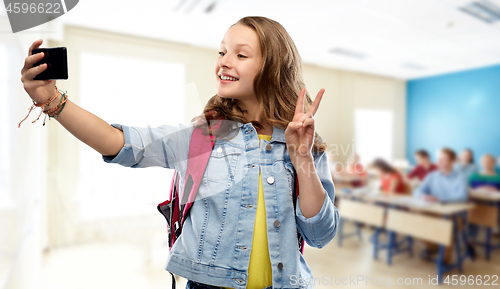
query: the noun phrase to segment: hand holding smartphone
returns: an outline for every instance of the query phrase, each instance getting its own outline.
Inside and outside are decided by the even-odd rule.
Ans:
[[[38,66],[44,63],[47,63],[47,68],[32,79],[37,80],[47,80],[68,79],[67,53],[66,47],[56,47],[52,48],[41,48],[32,50],[32,55],[42,52],[44,52],[44,58],[39,61],[32,66],[34,67]]]

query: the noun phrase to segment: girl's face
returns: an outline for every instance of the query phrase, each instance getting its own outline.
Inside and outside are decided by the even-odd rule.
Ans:
[[[261,67],[262,57],[257,33],[250,27],[243,25],[233,25],[226,33],[221,43],[220,48],[219,57],[216,62],[215,67],[215,73],[217,81],[217,93],[220,97],[227,98],[232,98],[240,100],[255,98],[255,94],[253,86],[254,80]]]

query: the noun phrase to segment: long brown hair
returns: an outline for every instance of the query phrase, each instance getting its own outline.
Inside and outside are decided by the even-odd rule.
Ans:
[[[383,172],[388,173],[395,173],[399,174],[399,172],[385,160],[380,158],[378,158],[373,161],[373,167],[381,169]]]
[[[245,25],[255,30],[259,38],[262,55],[262,65],[255,78],[253,86],[261,111],[261,121],[285,130],[295,113],[295,108],[300,90],[305,86],[302,75],[302,60],[293,41],[283,26],[277,22],[265,17],[252,16],[243,18],[231,26],[238,25]],[[245,115],[246,110],[242,110],[231,98],[222,98],[216,94],[207,103],[202,114],[194,118],[206,124],[206,121],[222,119],[231,121],[223,122],[218,130],[211,131],[219,138],[229,135],[232,121],[244,123],[249,123]],[[326,144],[316,132],[312,150],[321,152],[326,150]],[[310,96],[306,91],[305,98],[305,109],[307,110],[312,103]],[[262,124],[257,121],[250,121],[255,128],[263,128]]]

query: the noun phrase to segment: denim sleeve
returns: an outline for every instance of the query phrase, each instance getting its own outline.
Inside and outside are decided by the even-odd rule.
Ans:
[[[314,217],[306,218],[301,212],[299,204],[300,192],[296,202],[296,221],[298,229],[307,244],[313,247],[321,248],[328,244],[335,236],[337,232],[337,225],[339,221],[339,214],[338,209],[334,206],[335,190],[329,166],[325,152],[322,152],[314,161],[317,172],[326,194],[321,210]]]
[[[116,156],[102,156],[104,161],[108,163],[115,163],[123,166],[135,168],[140,168],[156,166],[167,168],[177,169],[179,163],[187,162],[189,144],[194,127],[192,122],[187,125],[182,124],[172,125],[164,125],[156,127],[135,127],[118,124],[110,124],[114,127],[123,131],[125,140],[124,146]]]

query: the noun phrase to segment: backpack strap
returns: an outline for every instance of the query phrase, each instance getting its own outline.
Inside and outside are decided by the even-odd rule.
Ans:
[[[209,136],[203,134],[203,129],[199,128],[194,128],[189,148],[187,167],[183,191],[180,190],[180,173],[175,170],[171,185],[170,199],[162,203],[157,206],[158,210],[166,217],[169,228],[169,249],[171,249],[175,241],[180,235],[182,231],[182,225],[194,201],[215,142],[212,138],[216,137],[210,132]],[[174,274],[170,272],[172,279],[172,289],[176,289],[176,282]],[[219,121],[214,127],[215,130],[220,127],[222,121]],[[208,125],[210,129],[209,120]]]
[[[169,250],[175,242],[177,236],[180,235],[178,218],[179,214],[178,201],[178,194],[179,190],[180,174],[175,170],[173,177],[172,176],[170,195],[169,199],[161,203],[157,206],[158,211],[164,216],[167,222],[168,228],[168,238]]]
[[[182,214],[180,220],[182,225],[194,201],[200,185],[209,159],[215,142],[214,140],[215,136],[210,132],[210,135],[203,134],[203,128],[195,128],[192,135],[189,148],[187,168],[184,183],[184,187],[181,193],[180,212]],[[218,129],[222,122],[221,118],[213,127],[213,129]],[[210,129],[210,124],[208,120],[208,125]]]

